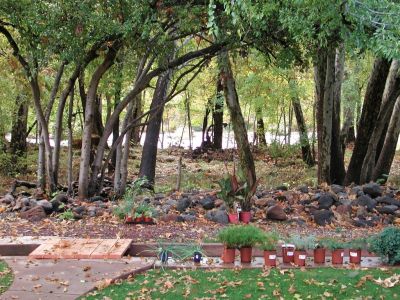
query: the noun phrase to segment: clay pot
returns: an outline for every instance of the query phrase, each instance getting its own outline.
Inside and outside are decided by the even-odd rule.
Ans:
[[[134,218],[133,220],[132,216],[126,216],[125,219],[125,223],[129,224],[134,223]]]
[[[332,250],[332,264],[343,264],[344,250],[345,249],[339,249],[335,250]]]
[[[223,253],[221,257],[223,262],[226,263],[234,263],[235,257],[235,248],[226,248],[225,246]]]
[[[139,223],[143,222],[143,218],[144,219],[141,215],[141,217],[136,217],[134,220],[135,223]]]
[[[360,264],[361,262],[361,249],[350,249],[349,252],[349,259],[350,263],[356,264]]]
[[[306,265],[306,261],[307,255],[306,251],[302,250],[295,250],[294,253],[294,264],[298,266],[304,266]]]
[[[240,248],[241,263],[251,263],[252,259],[252,247],[244,247]]]
[[[144,218],[143,216],[143,221],[146,223],[152,223],[153,221],[152,217],[149,217],[145,216]]]
[[[326,253],[326,249],[324,248],[317,248],[315,249],[314,250],[314,263],[317,264],[324,264],[325,262]]]
[[[276,251],[274,251],[264,250],[264,260],[265,266],[271,267],[275,267],[276,265],[276,259],[277,255]]]
[[[228,214],[228,217],[229,223],[236,224],[240,223],[239,222],[238,214],[236,213],[232,214]]]
[[[247,224],[251,221],[251,212],[243,211],[239,213],[239,220],[244,223]]]
[[[294,254],[295,246],[292,244],[285,244],[283,245],[282,246],[282,253],[283,263],[289,263],[294,262]]]

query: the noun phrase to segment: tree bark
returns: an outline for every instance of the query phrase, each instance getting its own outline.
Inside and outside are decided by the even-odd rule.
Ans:
[[[386,177],[386,175],[389,175],[392,163],[394,158],[399,137],[400,133],[400,97],[398,97],[396,101],[390,121],[383,147],[380,154],[377,162],[373,171],[372,180],[376,181],[377,179]]]
[[[68,113],[68,119],[67,123],[68,133],[68,162],[67,177],[68,189],[67,194],[72,197],[74,192],[72,184],[73,180],[73,149],[72,145],[73,137],[72,114],[73,114],[74,92],[74,88],[73,88],[70,93],[70,99]]]
[[[18,95],[16,98],[16,102],[15,104],[16,110],[14,114],[11,132],[10,151],[13,157],[23,156],[26,155],[27,147],[26,139],[27,133],[28,106],[29,107],[27,99],[25,99],[24,95]]]
[[[394,60],[391,65],[389,73],[386,80],[385,90],[382,97],[382,101],[379,114],[376,120],[375,125],[368,143],[366,152],[361,169],[360,178],[360,183],[369,182],[372,178],[372,174],[374,170],[379,142],[382,135],[386,136],[385,128],[387,128],[386,124],[391,117],[396,100],[400,94],[400,79],[399,72],[400,64],[398,60]]]
[[[218,150],[222,150],[223,130],[223,105],[224,101],[223,96],[223,87],[222,87],[220,75],[219,74],[217,81],[216,97],[213,112],[213,118],[214,122],[213,131],[213,148]]]
[[[251,188],[256,184],[256,175],[254,162],[250,147],[245,123],[240,106],[237,92],[230,61],[227,51],[223,51],[220,55],[220,67],[223,79],[222,83],[224,90],[226,103],[229,111],[239,155],[240,164],[240,168],[244,176],[245,176],[248,187]],[[245,210],[249,210],[251,207],[241,207]]]
[[[345,179],[345,184],[348,185],[353,182],[359,185],[360,181],[361,168],[368,148],[369,139],[375,127],[382,100],[382,96],[385,88],[385,82],[389,72],[390,67],[390,63],[388,60],[381,58],[377,58],[374,63],[373,67],[364,98],[364,102],[360,119],[357,128],[357,134],[354,148]]]
[[[89,86],[87,95],[85,113],[84,130],[82,136],[82,145],[80,163],[79,180],[78,195],[80,199],[85,199],[88,197],[89,185],[88,187],[89,179],[90,160],[91,152],[91,140],[94,120],[93,119],[98,85],[102,77],[113,64],[119,47],[120,47],[120,43],[116,42],[109,48],[108,52],[103,61],[96,69],[91,79]]]
[[[154,185],[157,152],[157,148],[164,106],[170,81],[172,76],[172,70],[168,70],[159,76],[154,93],[150,109],[157,107],[160,107],[150,114],[149,121],[146,132],[146,135],[143,147],[141,161],[140,166],[139,177],[146,177],[149,182]]]
[[[345,57],[344,46],[340,45],[336,50],[335,59],[335,78],[333,96],[332,126],[331,154],[331,160],[330,179],[331,183],[336,184],[342,185],[344,181],[345,175],[345,170],[343,153],[341,144],[340,139],[340,125],[341,103],[341,88],[343,80],[344,74],[344,69]]]

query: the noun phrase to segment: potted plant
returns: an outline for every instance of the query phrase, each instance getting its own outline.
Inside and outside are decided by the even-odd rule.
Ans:
[[[281,245],[282,255],[282,259],[283,263],[293,263],[294,261],[294,257],[295,245],[291,243],[285,242]]]
[[[263,231],[257,227],[249,225],[240,225],[235,227],[234,239],[237,246],[238,245],[240,251],[241,263],[251,263],[252,257],[252,248],[257,244],[262,243],[264,235]]]
[[[369,242],[369,250],[381,256],[383,260],[391,265],[395,265],[400,263],[400,228],[393,227],[386,228],[380,233],[372,237]]]
[[[337,239],[329,238],[330,239],[326,239],[324,243],[326,244],[327,249],[331,250],[332,262],[332,264],[336,265],[337,264],[343,264],[344,252],[344,248],[346,247],[346,243]]]
[[[359,264],[361,263],[362,255],[362,249],[364,249],[367,247],[367,243],[365,238],[356,238],[358,239],[354,239],[348,243],[349,251],[349,262],[355,264]]]
[[[315,243],[315,239],[314,236],[308,236],[306,237],[304,236],[297,235],[292,237],[292,242],[295,246],[295,249],[293,259],[294,264],[298,266],[306,266],[307,250],[314,248]]]
[[[263,240],[261,244],[261,248],[263,249],[264,253],[264,260],[265,266],[271,267],[275,267],[276,265],[276,260],[277,254],[276,250],[278,239],[279,241],[279,236],[277,232],[269,232],[264,235]]]
[[[314,246],[313,257],[314,255],[314,263],[317,264],[323,264],[325,263],[326,253],[326,247],[323,239],[317,240]]]
[[[235,227],[237,226],[231,225],[233,226],[228,226],[222,229],[218,232],[217,238],[220,242],[224,244],[224,248],[223,253],[221,257],[223,262],[226,263],[233,263],[235,259],[235,251],[237,247],[237,245],[234,234],[235,234]]]
[[[228,218],[229,222],[235,224],[239,223],[238,213],[235,210],[235,203],[236,201],[234,193],[232,186],[233,186],[232,180],[233,180],[231,175],[228,175],[221,179],[218,183],[221,189],[217,194],[224,202],[228,211]]]
[[[149,206],[145,209],[145,210],[143,214],[143,221],[148,224],[154,223],[153,222],[153,211],[154,211],[153,207]]]

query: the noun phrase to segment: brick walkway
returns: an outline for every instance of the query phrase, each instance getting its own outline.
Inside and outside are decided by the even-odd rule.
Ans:
[[[152,268],[152,260],[147,260],[135,258],[127,258],[115,260],[99,260],[87,259],[77,260],[73,259],[53,260],[30,260],[25,257],[2,257],[14,272],[14,280],[11,286],[4,294],[0,295],[0,300],[10,300],[14,299],[29,300],[46,300],[59,299],[72,300],[90,291],[98,285],[100,285],[122,276],[124,277],[131,273]]]

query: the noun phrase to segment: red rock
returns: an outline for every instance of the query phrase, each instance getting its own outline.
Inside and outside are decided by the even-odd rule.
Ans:
[[[163,216],[159,219],[162,221],[167,222],[176,222],[178,219],[179,215],[177,214],[168,214]]]
[[[336,212],[342,215],[346,214],[350,214],[352,212],[352,208],[351,205],[340,205],[336,208]]]
[[[263,207],[267,206],[269,199],[265,198],[260,198],[262,199],[256,199],[254,203],[255,205],[259,207]]]
[[[287,216],[286,214],[281,206],[276,205],[268,209],[267,214],[267,218],[273,220],[283,221],[287,220]]]
[[[39,221],[47,217],[46,213],[43,207],[41,206],[36,206],[26,211],[20,213],[20,217],[24,219],[26,219],[30,221]]]

